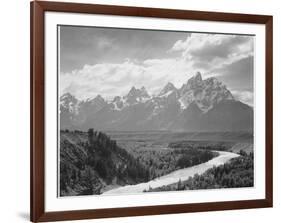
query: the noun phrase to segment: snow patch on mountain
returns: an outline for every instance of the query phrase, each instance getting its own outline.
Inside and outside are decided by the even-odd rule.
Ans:
[[[180,90],[180,96],[179,100],[182,109],[186,109],[192,102],[195,102],[200,110],[205,113],[212,109],[214,105],[219,103],[220,101],[227,100],[234,100],[234,98],[229,90],[227,90],[226,86],[221,83],[218,79],[213,77],[203,80],[199,71],[196,75],[189,79],[187,83],[182,86]]]
[[[70,113],[77,115],[79,112],[79,107],[80,101],[75,97],[69,93],[64,93],[60,98],[60,113],[62,109],[63,110],[68,111]]]
[[[138,89],[133,86],[127,95],[123,97],[126,106],[135,104],[139,103],[143,103],[147,101],[151,98],[144,86],[143,88]]]

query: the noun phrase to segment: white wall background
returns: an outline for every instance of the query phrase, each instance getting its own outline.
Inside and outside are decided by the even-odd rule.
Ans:
[[[1,139],[0,158],[0,222],[29,222],[29,0],[7,0],[1,2],[0,23],[1,21],[0,48],[1,63],[0,86],[0,135]],[[280,155],[281,140],[279,128],[281,125],[281,101],[277,99],[281,92],[281,67],[280,63],[281,55],[280,51],[281,31],[281,17],[279,1],[273,0],[262,0],[258,1],[244,0],[160,0],[141,1],[133,0],[76,0],[76,2],[87,2],[91,3],[125,5],[196,10],[221,11],[230,12],[260,14],[269,14],[274,15],[274,208],[270,209],[260,209],[212,212],[170,215],[107,219],[87,221],[80,221],[84,222],[111,223],[124,222],[144,223],[147,222],[181,222],[200,223],[205,222],[228,223],[253,222],[257,223],[262,222],[278,222],[281,215],[281,199],[280,195],[281,181],[280,172],[281,168]]]

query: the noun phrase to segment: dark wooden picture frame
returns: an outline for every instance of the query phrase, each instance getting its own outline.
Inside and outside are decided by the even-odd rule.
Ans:
[[[31,76],[31,99],[31,127],[30,176],[30,203],[31,221],[36,222],[64,220],[69,220],[131,216],[135,216],[167,214],[176,213],[239,209],[272,207],[273,203],[273,150],[272,146],[273,130],[273,46],[273,17],[265,15],[256,15],[225,13],[194,11],[148,8],[85,4],[36,1],[31,3],[31,16],[30,21],[31,31],[30,46],[31,54],[30,58]],[[247,200],[220,202],[196,203],[169,205],[134,207],[84,210],[49,212],[45,212],[45,200],[44,187],[45,183],[44,174],[44,141],[45,137],[44,128],[45,109],[44,88],[44,13],[48,11],[99,14],[161,18],[229,22],[259,24],[264,24],[266,28],[266,44],[265,67],[266,81],[265,85],[266,91],[266,135],[265,137],[266,141],[265,148],[266,154],[265,158],[266,162],[266,177],[265,181],[266,195],[265,199],[253,200]]]

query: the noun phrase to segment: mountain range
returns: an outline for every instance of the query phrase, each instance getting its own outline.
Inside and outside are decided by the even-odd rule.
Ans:
[[[156,130],[164,130],[194,132],[231,131],[253,131],[253,107],[236,100],[226,86],[215,77],[211,77],[203,80],[201,73],[197,72],[194,76],[189,79],[178,89],[171,82],[167,83],[157,95],[151,96],[143,86],[139,89],[132,87],[126,96],[116,96],[113,100],[107,101],[100,95],[84,100],[79,100],[73,95],[69,93],[63,94],[60,98],[60,129],[71,129],[86,130],[90,128],[101,130],[139,131]]]

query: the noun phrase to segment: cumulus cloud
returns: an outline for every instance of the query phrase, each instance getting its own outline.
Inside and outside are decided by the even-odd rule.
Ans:
[[[219,79],[234,90],[249,91],[253,91],[254,73],[254,58],[253,56],[249,56],[244,58],[243,58],[232,63],[221,67],[217,69],[216,68],[211,70],[210,72],[213,73],[217,74]]]
[[[175,43],[171,49],[171,51],[178,51],[182,52],[182,56],[188,61],[193,61],[193,68],[199,68],[203,69],[206,71],[211,68],[213,69],[216,67],[218,68],[233,63],[238,60],[253,54],[253,37],[251,36],[232,35],[214,34],[193,33],[188,35],[185,41],[180,40]]]
[[[61,72],[60,77],[60,93],[70,92],[80,99],[95,97],[98,93],[107,98],[111,98],[117,95],[125,95],[133,85],[138,88],[145,86],[150,94],[157,94],[168,82],[172,82],[178,88],[199,70],[202,74],[204,79],[212,76],[216,76],[235,92],[234,94],[237,99],[251,105],[253,104],[253,67],[253,37],[249,36],[213,34],[191,33],[186,35],[186,38],[178,39],[171,44],[171,48],[166,51],[165,57],[152,57],[155,53],[151,44],[150,50],[146,49],[143,53],[148,56],[144,59],[131,56],[140,51],[133,52],[129,58],[127,53],[123,59],[119,51],[120,62],[112,62],[86,63],[82,68],[73,70],[69,72]],[[110,46],[118,44],[117,39],[112,39],[106,38],[102,41],[99,41],[92,50],[100,48],[110,54],[114,54]],[[159,34],[157,38],[162,38]]]
[[[231,91],[235,99],[240,101],[251,106],[253,106],[254,102],[254,96],[252,91],[235,91],[233,90]]]
[[[152,94],[158,93],[164,85],[169,82],[174,83],[178,88],[189,79],[194,73],[189,63],[188,63],[180,58],[176,59],[150,59],[142,62],[136,61],[126,60],[122,63],[114,64],[105,64],[86,65],[81,69],[66,73],[61,73],[60,78],[60,92],[61,94],[69,92],[81,99],[84,99],[90,97],[95,97],[98,93],[108,98],[118,95],[124,95],[129,91],[132,86],[138,87],[145,86],[148,91]]]
[[[119,94],[122,89],[126,88],[126,85],[130,85],[135,81],[141,81],[143,75],[143,71],[142,67],[130,62],[126,61],[121,64],[105,64],[85,65],[82,69],[73,71],[69,73],[63,73],[60,75],[61,85],[61,93],[69,92],[75,94],[79,98],[95,97],[98,94],[102,94],[105,96],[110,96],[113,94]]]

